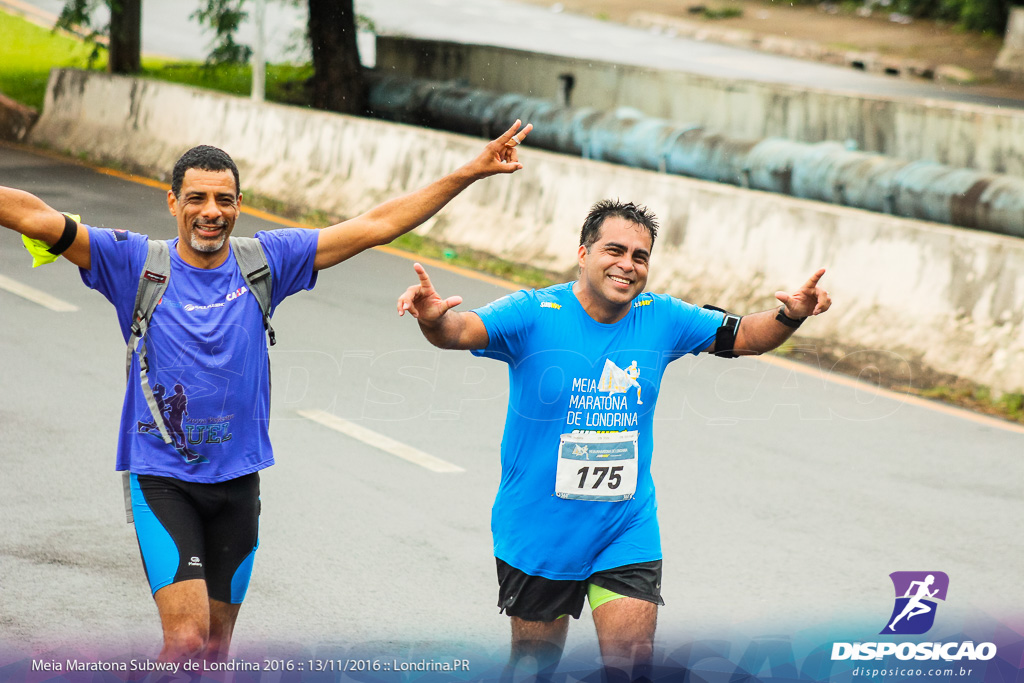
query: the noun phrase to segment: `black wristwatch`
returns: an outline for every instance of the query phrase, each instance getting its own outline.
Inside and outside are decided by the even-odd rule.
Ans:
[[[775,319],[779,322],[793,329],[797,329],[806,320],[806,316],[802,318],[796,319],[790,317],[785,314],[785,306],[780,306]]]

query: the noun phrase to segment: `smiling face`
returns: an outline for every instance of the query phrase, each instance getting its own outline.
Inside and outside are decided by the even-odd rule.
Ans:
[[[580,276],[574,287],[574,292],[586,311],[598,322],[613,323],[623,318],[629,310],[634,298],[643,292],[646,284],[652,245],[651,233],[643,226],[617,216],[609,216],[602,222],[598,239],[588,248],[584,245],[580,245],[578,253]]]
[[[209,171],[196,168],[191,168],[185,171],[179,194],[168,192],[168,205],[171,213],[176,217],[179,240],[177,250],[184,261],[197,267],[210,268],[218,266],[226,260],[229,250],[227,240],[231,233],[239,212],[241,197],[237,190],[233,173],[229,170]]]

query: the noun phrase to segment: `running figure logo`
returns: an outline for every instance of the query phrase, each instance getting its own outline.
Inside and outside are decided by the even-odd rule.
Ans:
[[[626,393],[634,386],[637,390],[637,401],[638,405],[644,404],[640,398],[641,387],[637,380],[641,373],[635,360],[624,370],[619,368],[610,359],[606,359],[598,387],[599,391],[612,393]]]
[[[188,399],[182,384],[175,384],[173,396],[166,397],[166,390],[164,386],[158,383],[153,386],[153,394],[165,425],[167,427],[175,448],[188,464],[209,462],[208,459],[191,449],[187,442],[183,422],[185,417],[188,413],[187,407]],[[154,421],[137,421],[138,432],[152,434],[160,438],[158,427]]]
[[[886,626],[879,634],[921,635],[925,633],[932,627],[936,614],[937,600],[945,601],[948,589],[949,579],[945,573],[937,571],[925,572],[905,572],[890,573],[896,595],[893,611]]]

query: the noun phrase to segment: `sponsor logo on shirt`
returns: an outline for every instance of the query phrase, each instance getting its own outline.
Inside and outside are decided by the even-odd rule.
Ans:
[[[638,300],[633,302],[633,307],[640,307],[649,305],[653,303],[654,299],[644,299]]]
[[[201,311],[225,306],[227,302],[233,301],[249,291],[246,286],[243,286],[225,295],[223,302],[217,302],[205,305],[191,304],[182,305],[176,302],[168,302],[172,307],[181,308],[188,312]]]
[[[554,302],[543,301],[540,305],[541,308],[547,308],[559,310],[563,307],[559,304]]]
[[[184,310],[189,312],[202,310],[206,310],[225,306],[225,303],[221,302],[211,304],[203,305],[187,304],[183,306]]]

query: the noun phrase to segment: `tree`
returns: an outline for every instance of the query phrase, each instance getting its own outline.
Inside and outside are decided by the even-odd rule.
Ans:
[[[356,40],[356,14],[352,0],[308,0],[308,29],[314,72],[309,82],[313,106],[321,109],[352,114],[363,114],[365,109],[365,95],[362,71]]]
[[[344,113],[361,114],[365,112],[365,88],[356,39],[357,18],[353,0],[308,0],[308,34],[315,73],[308,83],[313,107]],[[110,58],[108,68],[115,73],[136,73],[140,67],[141,0],[67,0],[56,27],[74,30],[79,27],[90,27],[92,11],[102,3],[109,7],[111,20],[107,27],[91,29],[86,38],[95,44],[103,41],[103,34],[109,35]],[[207,60],[212,63],[249,61],[252,51],[248,46],[234,43],[234,35],[240,23],[247,15],[243,8],[247,0],[206,0],[190,17],[213,28],[216,34],[216,42]]]
[[[141,71],[141,0],[66,0],[55,27],[77,33],[94,46],[91,60],[97,58],[101,44],[109,48],[108,69],[111,73],[129,74]],[[215,33],[215,43],[207,59],[208,63],[245,63],[253,52],[249,47],[234,42],[234,33],[247,14],[241,9],[246,0],[207,0],[189,17],[211,27]],[[105,26],[95,26],[92,19],[94,12],[102,3],[109,11],[109,23]]]
[[[1023,0],[896,0],[892,6],[897,11],[915,17],[935,19],[954,22],[963,29],[990,32],[1000,36],[1005,32],[1011,7],[1024,5]]]
[[[141,68],[141,0],[108,0],[110,5],[109,46],[108,69],[111,73],[130,74],[139,72]]]
[[[106,44],[109,50],[108,69],[111,73],[130,74],[140,72],[141,36],[141,0],[104,0],[110,14],[109,25],[95,28],[92,24],[92,15],[101,0],[68,0],[62,10],[55,27],[78,33],[84,33],[85,40],[93,45],[93,52],[90,61],[97,58],[100,44]]]
[[[206,24],[214,30],[216,36],[214,45],[206,61],[211,64],[230,63],[243,64],[249,62],[253,52],[249,46],[234,42],[234,35],[242,21],[249,15],[243,9],[246,0],[206,0],[206,5],[200,7],[189,16],[198,21],[201,25]]]

